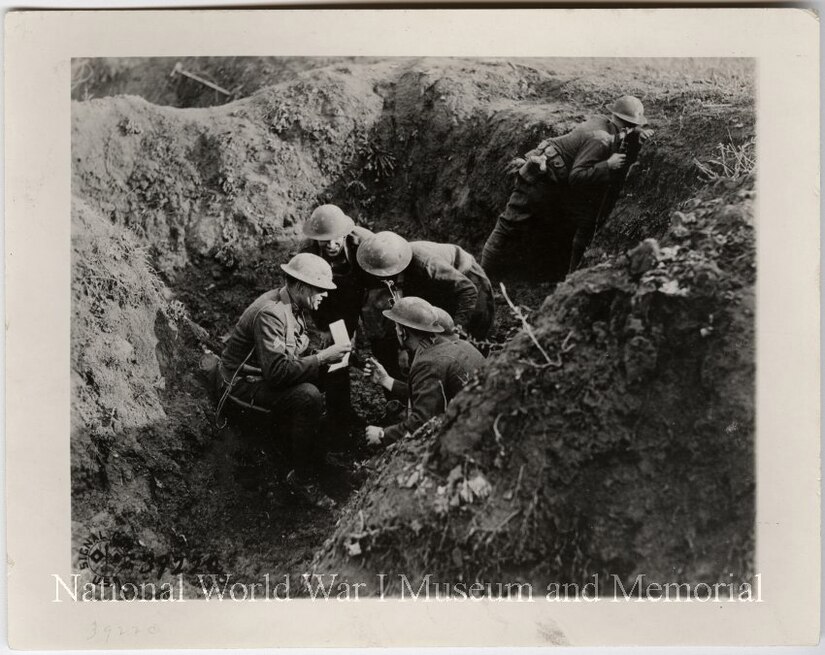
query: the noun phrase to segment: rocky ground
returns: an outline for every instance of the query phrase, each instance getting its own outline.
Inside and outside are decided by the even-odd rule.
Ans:
[[[445,579],[574,580],[600,572],[665,577],[674,570],[693,582],[748,578],[753,554],[753,95],[753,67],[745,61],[453,60],[233,60],[182,62],[235,94],[231,102],[216,102],[213,89],[162,90],[157,80],[176,62],[136,60],[78,63],[73,108],[72,510],[76,553],[98,534],[120,534],[122,548],[134,555],[124,574],[166,579],[173,573],[229,572],[237,579],[317,570],[365,576],[383,568],[415,575],[430,572]],[[641,169],[587,255],[588,266],[561,283],[552,266],[552,233],[523,262],[533,279],[507,282],[508,294],[527,316],[528,331],[500,295],[490,362],[439,423],[362,464],[365,481],[341,479],[330,484],[340,508],[325,511],[298,506],[279,484],[283,464],[261,454],[255,441],[235,428],[218,429],[197,362],[204,349],[214,349],[251,298],[278,283],[278,264],[294,249],[301,223],[318,203],[335,201],[366,227],[394,229],[412,238],[455,241],[476,254],[508,196],[504,164],[545,137],[563,132],[622,92],[641,96],[657,136],[640,157]],[[353,373],[355,402],[364,424],[385,421],[383,400]]]

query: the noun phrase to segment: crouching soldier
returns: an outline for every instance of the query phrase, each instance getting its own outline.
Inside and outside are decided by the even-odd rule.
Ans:
[[[507,204],[485,244],[482,254],[482,267],[495,281],[503,276],[512,264],[526,253],[514,251],[529,232],[531,237],[552,223],[562,234],[563,243],[555,244],[566,257],[564,262],[547,262],[554,269],[566,268],[570,272],[576,269],[599,224],[603,223],[612,210],[630,167],[635,161],[640,145],[654,135],[652,130],[642,128],[647,122],[641,101],[632,96],[623,96],[609,107],[610,116],[598,115],[584,122],[565,135],[543,141],[534,149],[514,161],[513,169],[517,169],[514,186]]]
[[[386,428],[368,426],[366,430],[367,442],[373,445],[392,443],[408,433],[413,433],[431,418],[444,412],[448,403],[466,385],[474,371],[482,365],[484,358],[476,348],[466,341],[447,339],[440,334],[445,330],[439,323],[438,315],[432,305],[425,300],[415,297],[405,297],[397,301],[391,309],[384,311],[384,315],[395,323],[397,338],[402,347],[411,353],[412,362],[407,387],[400,385],[383,370],[383,375],[373,373],[373,380],[399,395],[408,394],[410,402],[408,416],[404,421]],[[373,371],[381,370],[377,366]]]
[[[228,339],[222,354],[219,369],[222,392],[221,407],[230,396],[247,405],[268,410],[273,420],[288,438],[294,468],[287,479],[309,499],[320,504],[331,504],[311,484],[326,447],[319,433],[324,412],[324,397],[321,390],[325,387],[327,365],[340,361],[351,348],[350,344],[333,345],[314,354],[307,354],[309,342],[304,313],[316,310],[328,291],[335,289],[329,264],[320,257],[307,253],[297,255],[281,267],[286,275],[286,286],[261,295],[245,310]]]
[[[364,314],[369,323],[381,322],[382,313],[398,299],[405,296],[417,296],[443,309],[454,318],[456,332],[461,335],[470,335],[478,339],[486,337],[492,326],[494,318],[494,301],[491,283],[481,267],[472,256],[457,245],[424,241],[408,242],[397,234],[387,231],[376,234],[364,241],[358,251],[358,260],[361,267],[383,285],[378,291],[369,292]],[[383,339],[372,339],[373,351],[379,361],[394,375],[399,373],[396,362],[398,345],[391,335],[385,335]]]

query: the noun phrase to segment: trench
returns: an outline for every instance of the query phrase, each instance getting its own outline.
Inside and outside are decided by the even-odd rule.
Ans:
[[[122,166],[120,190],[97,171],[75,170],[74,192],[107,218],[107,239],[124,229],[143,248],[162,285],[149,305],[154,357],[156,401],[127,427],[128,419],[91,420],[82,411],[75,422],[73,444],[89,439],[93,446],[73,454],[73,518],[77,543],[96,531],[118,531],[151,562],[150,573],[163,580],[174,572],[157,554],[185,553],[190,562],[209,563],[201,573],[230,573],[236,581],[258,581],[265,574],[299,576],[334,529],[339,513],[298,505],[282,485],[283,463],[262,449],[256,425],[240,420],[224,430],[214,427],[211,398],[196,366],[203,346],[215,348],[251,299],[278,283],[277,266],[297,244],[297,223],[315,203],[334,202],[371,229],[394,229],[406,237],[458,243],[477,256],[509,193],[501,164],[543,139],[564,133],[587,113],[587,103],[566,92],[571,80],[525,66],[514,73],[496,68],[473,70],[475,85],[465,81],[467,71],[448,66],[435,72],[414,62],[370,72],[370,99],[355,103],[347,72],[274,89],[270,102],[265,90],[214,118],[203,109],[160,112],[184,144],[185,157],[174,159],[159,145],[160,162],[177,162],[162,172],[134,162],[147,154],[153,106],[123,101],[112,110],[104,99],[77,112],[112,111],[113,138],[140,138],[141,146],[124,145],[107,167]],[[659,116],[657,140],[641,153],[642,177],[629,187],[586,256],[588,265],[665,231],[671,212],[703,186],[691,159],[708,154],[725,138],[742,143],[753,130],[752,116],[720,123],[699,115],[674,114],[672,98],[650,98],[649,115]],[[540,271],[530,279],[506,281],[511,297],[533,317],[564,274],[550,265],[558,235],[550,228],[535,241],[521,271]],[[352,372],[354,406],[361,419],[352,430],[386,419],[383,398]],[[500,296],[492,339],[494,351],[515,335],[521,325]],[[361,477],[331,482],[330,493],[342,507],[377,464],[368,457],[357,462]],[[299,93],[323,96],[322,120],[292,102]],[[272,128],[272,114],[253,110],[265,103],[294,109],[281,128]],[[163,196],[163,184],[173,185],[175,175],[193,175],[203,182]],[[265,180],[275,166],[294,172],[295,194],[289,178],[279,180],[276,189]],[[262,153],[251,145],[262,135],[279,141],[278,149]],[[322,140],[326,119],[335,126],[342,145]],[[239,136],[231,136],[230,110],[244,114]],[[100,382],[77,382],[79,396],[94,388],[100,405]],[[354,106],[360,114],[349,124],[335,112]],[[343,160],[326,167],[311,159],[337,156]],[[258,217],[269,212],[279,215],[274,223]],[[137,382],[119,393],[135,395]],[[80,122],[74,136],[82,135],[88,124]],[[150,182],[137,188],[143,174]]]

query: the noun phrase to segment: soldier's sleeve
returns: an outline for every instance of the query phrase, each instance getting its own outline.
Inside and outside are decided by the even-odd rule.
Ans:
[[[361,226],[355,226],[350,234],[351,235],[353,244],[357,247],[365,240],[369,237],[373,235],[373,232],[368,229]]]
[[[286,317],[275,303],[261,310],[255,320],[254,327],[255,346],[261,365],[263,377],[277,387],[287,388],[303,382],[315,380],[319,374],[320,364],[317,356],[297,357],[288,355],[286,349]]]
[[[408,433],[413,433],[432,417],[444,412],[446,408],[446,389],[438,368],[434,363],[429,362],[412,368],[410,375],[409,385],[411,400],[411,407],[406,420],[385,429],[383,442],[390,443],[396,441]]]
[[[450,296],[456,298],[456,309],[453,318],[457,325],[466,326],[476,305],[478,297],[478,290],[472,281],[452,266],[432,257],[427,263],[426,270],[428,277],[440,296]]]
[[[402,400],[406,402],[409,398],[409,387],[407,383],[397,379],[393,379],[392,387],[389,392],[393,397],[399,400]]]
[[[569,173],[568,182],[571,186],[607,184],[614,180],[614,175],[607,165],[607,160],[611,154],[611,147],[613,136],[601,130],[597,130],[590,133],[577,152]]]

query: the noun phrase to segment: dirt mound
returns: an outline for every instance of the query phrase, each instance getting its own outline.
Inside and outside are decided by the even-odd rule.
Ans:
[[[72,60],[72,100],[85,100],[108,96],[123,95],[137,95],[154,104],[175,107],[202,107],[220,105],[248,96],[262,88],[294,80],[302,72],[330,66],[341,66],[357,60],[363,63],[377,60],[373,58],[333,57],[292,58],[280,57],[221,57],[137,58],[77,58]],[[183,72],[175,72],[176,64]],[[220,87],[223,91],[215,90],[214,86]]]
[[[93,534],[123,534],[157,550],[172,550],[178,520],[196,501],[193,490],[206,488],[215,473],[198,469],[198,460],[213,435],[206,395],[194,378],[200,334],[187,318],[181,303],[169,300],[169,294],[149,264],[147,251],[130,233],[110,224],[79,197],[72,200],[73,234],[71,368],[72,390],[72,435],[71,448],[74,557],[80,555],[82,543]]]
[[[265,484],[246,489],[235,479],[239,434],[213,428],[212,403],[196,374],[201,347],[216,344],[253,296],[280,283],[278,265],[294,247],[302,222],[318,203],[336,202],[367,227],[396,229],[410,237],[455,241],[476,254],[507,199],[509,183],[500,172],[508,161],[546,136],[562,133],[621,93],[633,92],[644,99],[659,136],[643,153],[642,174],[628,189],[588,257],[602,263],[573,277],[530,318],[553,363],[549,364],[524,333],[516,337],[451,409],[436,438],[402,442],[377,462],[377,474],[346,508],[335,536],[317,560],[319,570],[349,566],[359,575],[384,561],[411,573],[427,570],[470,577],[473,558],[503,576],[508,565],[527,577],[546,575],[558,555],[566,569],[552,572],[573,577],[596,565],[627,573],[635,564],[684,566],[685,576],[701,577],[711,562],[728,562],[738,576],[750,557],[749,492],[752,403],[751,317],[745,313],[752,283],[750,236],[738,238],[750,201],[733,195],[724,209],[711,199],[728,193],[721,186],[710,191],[660,246],[656,269],[642,277],[620,253],[642,236],[661,237],[674,208],[708,183],[692,157],[710,167],[721,143],[737,148],[753,135],[752,81],[741,66],[716,79],[705,75],[719,63],[680,63],[654,70],[630,61],[613,71],[603,62],[576,60],[485,61],[405,59],[313,69],[307,61],[282,74],[290,78],[224,106],[181,109],[157,106],[133,95],[72,103],[73,208],[73,516],[76,542],[96,531],[120,531],[136,547],[168,552],[205,548],[240,579],[299,569],[332,531],[338,514],[282,506]],[[384,411],[381,395],[356,383],[352,394],[365,421]],[[694,532],[651,537],[646,514],[654,528],[681,511]],[[548,286],[511,285],[515,303],[538,305]],[[498,342],[512,335],[518,322],[499,300]],[[134,70],[156,71],[144,62],[124,74],[129,90],[149,94]],[[216,61],[209,65],[247,70],[252,80],[261,62]],[[652,475],[667,476],[668,493],[653,490]],[[494,408],[506,406],[516,413],[499,416]],[[687,485],[691,475],[708,484]]]
[[[385,592],[399,592],[403,573],[416,589],[428,573],[434,582],[528,582],[543,591],[549,582],[582,582],[597,574],[606,589],[615,574],[626,584],[643,572],[651,582],[729,582],[748,578],[753,554],[754,308],[754,247],[750,182],[735,190],[718,188],[690,201],[672,217],[672,225],[661,244],[649,239],[628,253],[569,277],[539,309],[531,336],[524,331],[453,401],[442,423],[389,449],[379,467],[381,471],[348,506],[335,533],[315,559],[317,572],[345,572],[352,578],[375,583],[378,573],[388,573]]]

